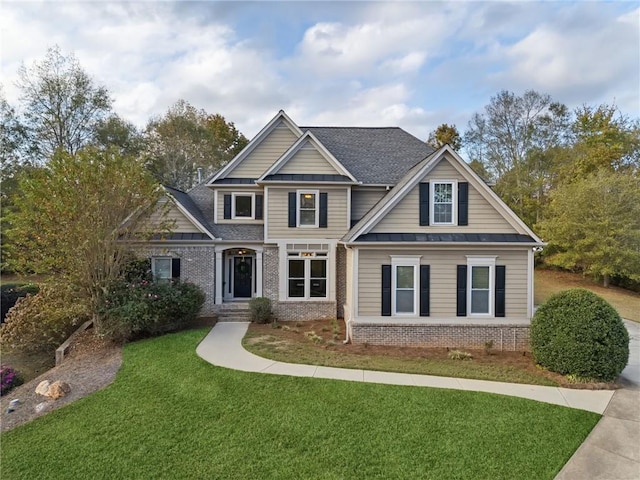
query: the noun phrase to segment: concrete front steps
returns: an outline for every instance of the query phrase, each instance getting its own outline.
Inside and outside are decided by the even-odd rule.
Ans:
[[[232,303],[223,303],[218,313],[218,322],[250,322],[250,312],[248,302],[234,302]]]

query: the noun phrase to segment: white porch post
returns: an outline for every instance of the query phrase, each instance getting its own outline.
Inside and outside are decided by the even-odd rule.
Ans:
[[[256,296],[260,298],[263,294],[263,253],[261,249],[256,251]]]
[[[216,249],[215,254],[215,304],[223,304],[223,276],[222,272],[223,266],[223,251]]]

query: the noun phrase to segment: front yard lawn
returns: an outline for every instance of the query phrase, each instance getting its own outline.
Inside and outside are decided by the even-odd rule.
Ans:
[[[552,479],[600,419],[597,414],[521,399],[482,393],[246,373],[215,367],[196,356],[195,347],[206,332],[200,329],[129,344],[124,351],[124,364],[114,383],[106,389],[2,435],[1,464],[3,478],[92,478],[171,478],[280,479],[397,478]]]

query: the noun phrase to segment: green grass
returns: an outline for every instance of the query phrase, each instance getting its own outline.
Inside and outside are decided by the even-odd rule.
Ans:
[[[457,360],[403,356],[395,356],[391,353],[383,354],[378,353],[366,354],[345,352],[338,346],[334,348],[321,348],[305,338],[297,342],[285,340],[276,336],[266,336],[262,333],[253,331],[250,328],[243,340],[243,346],[250,352],[268,359],[284,362],[370,370],[442,376],[549,386],[558,386],[558,383],[546,376],[542,370],[533,372],[505,363],[483,363],[476,360],[464,361]]]
[[[194,348],[205,332],[199,329],[128,345],[124,351],[124,364],[114,384],[104,390],[2,435],[1,463],[2,478],[21,479],[55,478],[94,479],[130,478],[321,479],[394,478],[552,479],[600,419],[597,414],[521,399],[481,393],[245,373],[211,366],[196,356]]]

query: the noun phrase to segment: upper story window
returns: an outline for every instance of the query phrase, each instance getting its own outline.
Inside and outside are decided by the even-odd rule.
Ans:
[[[319,196],[318,191],[301,190],[297,191],[298,198],[297,225],[299,226],[318,227],[318,202]]]
[[[255,195],[251,193],[252,194],[247,194],[234,193],[232,196],[232,219],[254,219],[255,203]]]
[[[446,182],[432,182],[432,201],[431,203],[432,213],[431,217],[434,225],[450,225],[454,224],[454,213],[455,183],[448,181]]]

